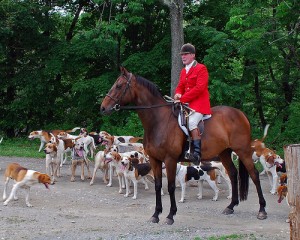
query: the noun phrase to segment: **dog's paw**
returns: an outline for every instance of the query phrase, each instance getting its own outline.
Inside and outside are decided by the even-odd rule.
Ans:
[[[182,203],[184,202],[184,199],[181,199],[177,202]]]
[[[14,201],[17,201],[19,198],[16,196],[14,196]]]
[[[232,196],[227,196],[227,199],[232,199]]]
[[[136,200],[137,198],[137,196],[133,196],[132,199]]]
[[[217,197],[215,197],[211,200],[213,201],[217,201]]]
[[[120,189],[119,192],[121,195],[123,193],[122,189]]]
[[[202,196],[198,196],[197,199],[201,200],[203,197]]]
[[[91,187],[94,183],[92,180],[90,183],[90,185]]]
[[[9,205],[8,204],[8,202],[6,201],[2,204],[5,206]]]
[[[70,181],[72,182],[75,182],[75,179],[73,178],[72,177]]]
[[[112,186],[112,183],[110,183],[105,186],[110,187]]]
[[[126,194],[123,196],[127,198],[129,195],[130,194]]]
[[[28,206],[26,207],[32,207],[34,206],[29,203],[25,204]]]

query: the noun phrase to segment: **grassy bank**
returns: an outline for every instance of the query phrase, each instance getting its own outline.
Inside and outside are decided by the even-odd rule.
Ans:
[[[5,137],[0,145],[0,156],[9,156],[22,157],[39,158],[43,158],[45,157],[45,153],[43,151],[39,152],[38,151],[40,145],[40,141],[39,139],[33,140],[31,141],[26,138],[21,138],[7,139]]]

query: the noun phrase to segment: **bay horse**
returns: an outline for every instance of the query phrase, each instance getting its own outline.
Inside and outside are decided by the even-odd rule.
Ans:
[[[162,178],[162,163],[165,163],[167,173],[168,189],[171,204],[169,213],[166,219],[166,223],[170,225],[174,223],[174,216],[177,212],[175,193],[176,166],[178,161],[185,161],[184,159],[180,159],[186,142],[186,136],[179,126],[177,117],[174,116],[171,105],[166,101],[156,86],[145,78],[132,74],[123,67],[120,67],[121,73],[102,102],[100,109],[102,114],[110,114],[114,111],[122,109],[135,109],[142,123],[144,130],[144,136],[143,140],[144,148],[150,159],[150,163],[154,173],[155,181],[156,203],[155,212],[149,220],[154,223],[159,223],[159,214],[163,211],[161,198]],[[255,185],[259,200],[259,211],[257,215],[257,219],[267,219],[267,214],[265,210],[266,203],[262,191],[259,178],[259,174],[255,167],[252,159],[251,140],[251,133],[250,124],[246,116],[240,110],[226,106],[217,106],[212,108],[212,117],[205,121],[205,128],[202,137],[202,161],[219,157],[227,171],[231,180],[232,186],[232,196],[231,203],[224,209],[223,214],[232,214],[234,206],[239,205],[239,194],[240,192],[240,201],[246,200],[248,195],[249,181],[249,174]],[[239,156],[239,192],[238,190],[238,172],[231,158],[232,150]],[[123,106],[130,103],[134,104],[134,106]]]

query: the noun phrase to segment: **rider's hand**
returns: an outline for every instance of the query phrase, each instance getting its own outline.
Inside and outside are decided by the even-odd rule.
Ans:
[[[182,95],[178,93],[174,95],[174,98],[175,102],[180,102],[179,99],[180,99]],[[179,101],[176,101],[177,100]]]

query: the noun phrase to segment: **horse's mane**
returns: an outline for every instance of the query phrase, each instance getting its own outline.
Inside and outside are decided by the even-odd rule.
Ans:
[[[158,97],[163,97],[162,94],[159,89],[157,85],[156,85],[150,81],[140,76],[136,76],[137,83],[143,86],[148,89],[153,96]]]

